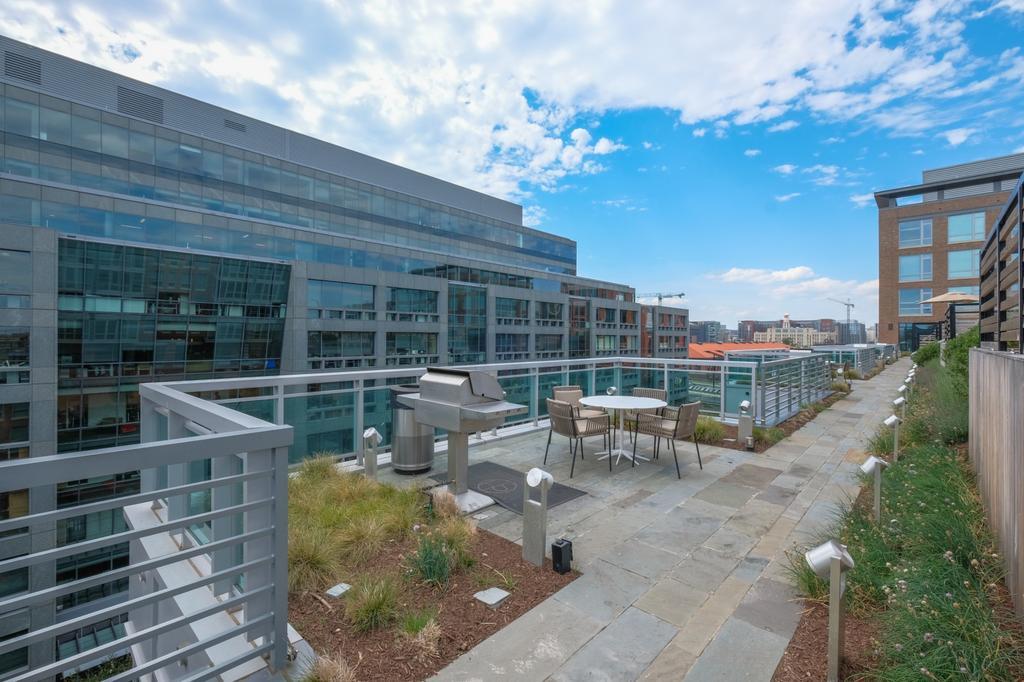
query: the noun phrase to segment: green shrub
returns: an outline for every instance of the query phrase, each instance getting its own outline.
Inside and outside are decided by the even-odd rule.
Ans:
[[[858,380],[862,379],[862,375],[858,369],[852,367],[845,371],[846,379],[854,380]]]
[[[699,443],[712,444],[720,443],[725,438],[725,426],[718,421],[710,417],[702,415],[698,418],[695,430],[695,438]]]
[[[939,357],[940,347],[939,342],[933,341],[921,346],[911,356],[913,361],[919,365],[923,365],[926,363]]]
[[[764,428],[758,427],[754,427],[753,432],[753,436],[755,444],[770,447],[779,442],[785,438],[785,432],[779,427]]]
[[[847,382],[843,381],[837,381],[832,381],[831,388],[832,392],[840,392],[846,394],[850,393],[851,388]]]
[[[476,563],[472,553],[472,547],[476,534],[477,529],[473,521],[462,516],[446,518],[439,522],[436,531],[446,546],[454,560],[455,564],[461,567],[468,567]]]
[[[435,609],[428,608],[419,610],[406,612],[402,618],[400,623],[402,632],[409,636],[414,636],[418,634],[430,623],[436,618],[437,614]]]
[[[288,540],[288,581],[290,590],[320,590],[336,582],[335,578],[341,570],[340,560],[342,552],[336,536],[329,530],[307,524],[293,523],[289,525]]]
[[[954,388],[961,397],[968,397],[968,365],[969,349],[980,346],[980,332],[978,327],[974,327],[964,333],[947,342],[944,350],[943,357]]]
[[[346,606],[346,614],[356,632],[366,632],[380,628],[390,623],[395,618],[398,595],[396,586],[389,578],[373,579],[368,578],[360,581],[354,585],[345,598]]]
[[[879,457],[886,457],[892,455],[894,440],[894,432],[890,427],[880,426],[873,435],[869,438],[868,445],[868,452]]]
[[[420,539],[418,548],[412,559],[414,569],[421,579],[430,584],[440,587],[448,584],[452,570],[456,562],[456,558],[450,548],[442,537],[433,535],[424,535]]]

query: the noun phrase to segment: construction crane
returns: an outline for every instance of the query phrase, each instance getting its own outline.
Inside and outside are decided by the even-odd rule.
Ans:
[[[852,301],[848,299],[845,301],[829,297],[828,300],[838,303],[846,307],[846,333],[848,341],[851,334],[850,324],[851,322],[851,309],[855,307],[855,305]]]
[[[681,298],[685,296],[685,292],[673,293],[668,293],[657,292],[653,293],[636,294],[636,298],[656,298],[659,307],[662,306],[663,298]],[[656,311],[652,317],[652,326],[651,353],[652,357],[657,357],[658,353],[658,314]]]

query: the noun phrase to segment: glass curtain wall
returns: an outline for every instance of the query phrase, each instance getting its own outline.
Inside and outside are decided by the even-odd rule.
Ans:
[[[486,361],[487,315],[487,297],[485,288],[453,284],[449,284],[448,311],[448,328],[449,364],[461,364],[482,363]]]

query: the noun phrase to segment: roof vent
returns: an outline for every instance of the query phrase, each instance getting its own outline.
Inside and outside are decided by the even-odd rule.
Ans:
[[[4,72],[5,76],[33,83],[37,85],[41,85],[41,63],[39,60],[32,58],[10,51],[4,51]]]
[[[230,119],[226,118],[224,120],[224,127],[230,129],[245,133],[247,130],[246,124]]]
[[[117,86],[117,109],[120,113],[162,124],[164,120],[164,101],[160,98],[145,94],[129,88]]]

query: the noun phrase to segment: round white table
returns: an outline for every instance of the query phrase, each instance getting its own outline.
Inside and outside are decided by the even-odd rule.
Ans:
[[[622,447],[624,443],[624,424],[621,412],[628,410],[646,410],[662,408],[668,406],[665,401],[653,398],[629,396],[609,395],[596,395],[580,398],[580,404],[589,407],[602,408],[610,411],[617,420],[617,426],[619,433],[619,447],[600,453],[600,459],[616,455],[616,464],[624,457],[633,460],[633,454]],[[638,455],[636,459],[649,460]]]

